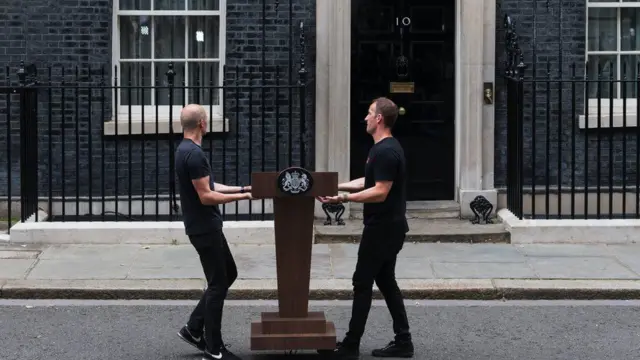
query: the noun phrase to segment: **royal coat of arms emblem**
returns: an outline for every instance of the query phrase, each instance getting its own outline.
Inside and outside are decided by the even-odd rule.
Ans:
[[[311,174],[307,171],[301,168],[290,168],[282,171],[278,177],[278,182],[279,188],[282,192],[287,193],[293,195],[303,194],[307,192],[312,186],[312,181]]]

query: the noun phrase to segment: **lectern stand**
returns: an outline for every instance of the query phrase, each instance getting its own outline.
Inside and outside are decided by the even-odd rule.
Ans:
[[[334,349],[336,345],[336,333],[334,324],[326,320],[324,312],[308,312],[314,213],[315,196],[329,196],[337,194],[338,176],[337,172],[310,172],[302,168],[292,167],[279,172],[252,173],[252,197],[257,198],[272,198],[274,203],[278,298],[279,312],[262,312],[260,321],[251,322],[251,350],[315,350]]]

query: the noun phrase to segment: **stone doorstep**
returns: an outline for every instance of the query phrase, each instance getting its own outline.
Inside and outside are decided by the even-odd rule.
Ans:
[[[427,220],[419,220],[409,219],[409,226],[410,230],[407,236],[407,242],[426,243],[510,243],[510,235],[502,223],[490,224],[472,224],[469,220],[449,219]],[[315,225],[315,243],[320,244],[329,243],[358,243],[361,237],[363,226],[360,220],[347,220],[344,225],[325,225],[321,222]]]
[[[407,300],[522,300],[591,299],[640,299],[640,280],[580,280],[470,279],[405,280],[400,279],[399,284]],[[159,279],[152,280],[0,280],[0,298],[11,299],[146,299],[169,300],[199,300],[204,288],[204,281],[197,279],[185,279],[179,280]],[[238,280],[229,291],[228,300],[277,300],[277,287],[274,279],[268,280]],[[310,300],[352,300],[351,282],[345,279],[337,280],[311,280]],[[374,299],[382,299],[380,292],[374,285]]]
[[[460,208],[460,204],[454,201],[408,201],[407,204],[406,214],[407,218],[412,219],[432,220],[435,219],[459,219],[461,213]],[[350,220],[361,220],[363,217],[363,203],[350,203],[349,205],[350,215]]]

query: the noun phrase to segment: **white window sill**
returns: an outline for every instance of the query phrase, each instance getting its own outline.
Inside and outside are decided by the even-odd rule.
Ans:
[[[587,117],[584,115],[579,115],[578,120],[580,129],[598,129],[598,127],[603,128],[624,128],[626,123],[626,127],[637,127],[637,112],[626,112],[626,120],[623,112],[615,112],[615,109],[612,117],[607,111],[606,115],[603,110],[600,116],[598,116],[597,111],[592,113],[590,109],[587,125]]]
[[[130,118],[129,114],[119,114],[117,121],[113,118],[109,121],[104,123],[104,135],[111,136],[144,135],[165,134],[170,134],[170,121],[169,116],[159,116],[157,123],[155,116],[144,115],[144,127],[141,115],[132,115]],[[229,118],[223,119],[221,115],[215,114],[209,118],[209,127],[208,132],[217,133],[229,132]],[[174,116],[172,120],[173,134],[181,134],[183,130],[181,126],[179,116]]]

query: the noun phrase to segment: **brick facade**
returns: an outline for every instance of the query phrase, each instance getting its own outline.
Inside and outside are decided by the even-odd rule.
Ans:
[[[102,195],[101,176],[104,171],[104,195],[123,194],[140,194],[145,183],[145,194],[155,194],[156,182],[161,194],[169,191],[169,135],[146,135],[144,141],[138,136],[103,136],[102,120],[110,118],[111,97],[102,100],[98,90],[93,90],[90,111],[86,91],[77,96],[71,87],[64,96],[66,119],[62,127],[62,97],[58,90],[54,91],[49,103],[48,93],[41,93],[39,100],[39,142],[41,196],[48,196],[49,160],[51,155],[53,196],[60,196],[63,178],[67,196],[86,196],[89,191],[89,156],[92,160],[93,196]],[[112,53],[112,0],[74,1],[32,0],[5,0],[0,6],[0,28],[6,32],[0,41],[0,65],[9,65],[9,75],[15,84],[18,62],[34,63],[39,69],[39,79],[48,79],[47,66],[53,66],[53,83],[62,81],[60,66],[66,69],[65,81],[75,85],[75,67],[80,66],[80,83],[100,80],[100,68],[107,69],[106,80],[110,81]],[[503,76],[505,55],[503,22],[505,13],[517,21],[517,29],[527,65],[526,78],[533,76],[533,62],[537,62],[536,76],[545,77],[547,61],[553,77],[559,74],[561,44],[563,78],[570,79],[573,62],[577,64],[577,74],[584,74],[586,0],[562,0],[562,12],[558,0],[497,0],[497,17],[495,123],[495,183],[498,188],[506,185],[506,90]],[[251,93],[253,106],[249,106],[249,93],[242,92],[237,103],[234,90],[227,94],[225,113],[232,125],[229,134],[215,134],[203,144],[207,151],[212,147],[212,162],[227,183],[249,183],[249,173],[262,167],[262,144],[263,129],[265,138],[264,159],[265,170],[274,170],[288,164],[288,123],[292,119],[293,163],[297,165],[300,153],[298,93],[284,90],[277,96],[281,107],[277,107],[273,90],[266,90],[266,100],[262,103],[260,89]],[[305,61],[308,82],[306,142],[307,166],[313,168],[315,21],[315,0],[293,0],[291,24],[289,20],[289,1],[279,1],[277,12],[273,1],[268,2],[265,46],[266,84],[275,84],[275,66],[279,67],[282,75],[279,79],[281,85],[298,80],[300,57],[299,21],[305,22]],[[262,2],[227,0],[226,85],[261,84],[262,46]],[[578,116],[584,112],[584,90],[578,85],[574,104],[569,84],[564,86],[562,103],[557,98],[557,85],[551,85],[550,175],[551,183],[556,184],[559,153],[563,170],[562,183],[566,187],[571,181],[571,128],[578,120],[571,118],[573,104]],[[610,161],[614,170],[613,179],[617,185],[622,179],[622,137],[626,135],[627,157],[627,181],[635,180],[635,130],[628,132],[602,132],[600,168],[602,185],[607,185]],[[595,186],[597,177],[596,152],[597,131],[584,132],[576,126],[576,185],[583,185],[586,172],[590,186]],[[13,161],[10,178],[6,172],[6,123],[0,123],[0,179],[11,178],[13,195],[19,195],[19,120],[15,95],[11,108],[11,149]],[[536,107],[536,184],[545,181],[546,83],[537,84]],[[558,117],[560,103],[562,107],[562,151],[558,152]],[[526,122],[531,123],[532,94],[526,90]],[[5,95],[0,94],[0,114],[9,112]],[[531,149],[531,126],[525,126],[525,146]],[[584,139],[588,139],[588,170],[585,166]],[[609,157],[609,133],[613,134],[613,158]],[[525,164],[531,163],[531,150],[525,153]],[[78,103],[79,123],[75,119],[76,99]],[[280,158],[276,160],[276,144],[280,145]],[[49,108],[53,109],[49,136]],[[62,169],[63,144],[65,156],[64,177]],[[524,172],[529,174],[534,170],[528,164]],[[534,12],[536,17],[534,58]],[[236,66],[242,75],[236,80]],[[275,124],[276,112],[281,122]],[[76,144],[76,123],[79,140]],[[77,148],[80,155],[76,165]],[[105,109],[104,119],[101,110],[103,105]],[[292,73],[287,72],[293,63]],[[256,71],[252,78],[247,74]]]
[[[525,122],[524,137],[525,147],[524,160],[525,184],[532,185],[532,146],[533,84],[531,80],[536,62],[536,78],[543,80],[536,83],[535,108],[535,182],[538,191],[546,181],[546,162],[549,161],[549,181],[552,188],[558,185],[558,156],[562,165],[561,183],[565,191],[569,190],[572,179],[572,133],[575,132],[575,186],[584,186],[586,173],[588,186],[595,187],[598,183],[598,167],[600,171],[600,185],[608,188],[611,164],[613,185],[621,187],[625,167],[627,186],[635,186],[637,170],[635,163],[636,143],[635,126],[626,131],[617,128],[612,131],[592,129],[586,131],[578,127],[578,116],[585,114],[585,83],[576,83],[574,98],[570,82],[566,81],[563,86],[561,102],[558,79],[571,80],[574,63],[577,75],[581,80],[585,73],[586,21],[586,0],[552,0],[546,1],[524,0],[498,0],[497,13],[495,144],[495,179],[497,188],[506,186],[507,150],[507,96],[504,74],[505,49],[504,16],[508,13],[517,24],[517,31],[527,67],[525,74]],[[623,139],[626,135],[627,162],[623,161]],[[547,70],[550,75],[550,96],[547,100]],[[600,162],[597,161],[598,133],[600,133]],[[562,136],[559,147],[558,124],[561,124]],[[610,109],[602,107],[603,115],[608,114]],[[549,141],[549,155],[547,160],[547,134]],[[574,119],[572,105],[576,110]],[[603,82],[604,86],[608,86],[609,82]],[[534,13],[536,23],[534,32]],[[592,118],[598,114],[590,113]],[[585,138],[587,151],[585,156]],[[550,113],[550,121],[546,120]]]
[[[77,1],[27,0],[9,0],[0,5],[0,27],[8,32],[0,42],[1,83],[6,86],[4,65],[10,66],[8,73],[12,85],[17,85],[19,61],[36,65],[39,70],[38,79],[45,82],[49,80],[47,67],[52,66],[52,82],[57,85],[63,80],[61,68],[65,68],[64,80],[70,85],[78,83],[84,87],[77,95],[73,87],[68,88],[64,97],[65,123],[62,127],[62,95],[58,86],[54,86],[50,103],[48,90],[39,91],[39,152],[40,196],[49,196],[49,160],[52,168],[52,196],[60,196],[63,178],[66,197],[84,196],[89,194],[89,158],[91,158],[93,178],[91,193],[95,196],[105,195],[124,194],[140,194],[144,183],[145,194],[155,194],[157,185],[162,195],[169,191],[169,169],[170,139],[168,134],[139,136],[104,136],[102,128],[102,119],[111,119],[111,97],[108,90],[103,100],[98,89],[93,89],[90,109],[87,86],[100,82],[102,69],[107,71],[105,80],[109,83],[112,69],[112,0]],[[236,92],[231,89],[226,95],[225,114],[231,124],[228,134],[214,134],[202,144],[206,151],[213,147],[212,163],[219,176],[216,180],[231,183],[248,184],[250,171],[260,169],[263,163],[260,144],[263,127],[265,131],[265,170],[275,170],[276,134],[275,113],[279,111],[280,168],[288,163],[288,125],[291,117],[293,126],[293,163],[298,164],[300,152],[298,92],[282,90],[279,96],[280,109],[275,109],[275,94],[273,89],[266,89],[263,103],[261,90],[253,90],[253,107],[249,111],[249,92],[245,89],[239,94],[240,106],[236,108]],[[289,2],[280,1],[277,12],[272,1],[267,8],[265,55],[265,83],[275,85],[275,66],[281,67],[280,85],[297,82],[300,59],[300,22],[304,21],[307,79],[313,85],[314,67],[315,2],[311,0],[295,0],[289,24]],[[226,85],[248,85],[250,71],[256,72],[250,84],[261,85],[262,56],[262,3],[237,0],[227,0]],[[14,95],[11,102],[12,195],[19,196],[19,131],[18,98]],[[306,140],[312,145],[313,115],[313,88],[311,84],[307,94]],[[6,153],[4,145],[0,153],[0,178],[7,179]],[[0,122],[0,144],[6,144],[6,124]],[[307,166],[313,165],[313,146],[307,145]],[[0,95],[0,111],[6,112],[8,108],[5,95]],[[240,80],[236,82],[236,66],[241,74]],[[62,162],[63,144],[65,157],[64,176]],[[288,73],[290,59],[293,65],[292,74]],[[224,166],[222,144],[226,143]],[[293,98],[293,107],[289,108],[290,94]],[[51,131],[49,135],[49,113],[51,113]],[[75,67],[80,67],[78,82]],[[236,137],[240,147],[236,152]],[[104,184],[100,179],[104,172]]]

